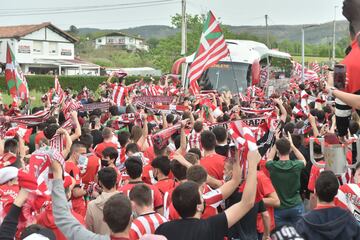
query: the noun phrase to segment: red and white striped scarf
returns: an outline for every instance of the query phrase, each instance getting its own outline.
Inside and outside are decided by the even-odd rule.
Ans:
[[[50,146],[60,152],[62,152],[64,147],[63,146],[64,141],[63,140],[63,135],[58,134],[56,133],[50,141]],[[72,129],[72,121],[73,120],[69,119],[63,123],[61,127],[62,128],[68,131]]]
[[[248,167],[247,154],[249,150],[254,151],[258,149],[255,136],[251,129],[243,122],[243,121],[239,120],[230,123],[228,132],[229,134],[232,138],[237,146],[238,152],[239,150],[240,163],[242,167],[243,175],[243,177],[245,177],[247,172]]]
[[[67,98],[69,99],[66,99],[62,110],[64,114],[65,118],[65,119],[69,119],[70,117],[71,112],[76,111],[77,111],[82,107],[81,103],[71,98]]]
[[[189,147],[192,148],[196,148],[201,149],[201,145],[200,138],[201,133],[199,133],[194,130],[192,130],[189,136],[188,143],[189,143]]]
[[[126,125],[131,124],[129,123],[134,123],[139,120],[140,120],[140,115],[137,113],[129,113],[127,114],[123,114],[117,117],[112,123],[112,127],[117,130],[120,129]]]

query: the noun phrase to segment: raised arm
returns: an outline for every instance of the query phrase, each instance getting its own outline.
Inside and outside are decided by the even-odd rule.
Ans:
[[[219,189],[221,192],[223,196],[223,199],[227,199],[238,187],[241,181],[242,174],[241,173],[240,160],[238,151],[236,148],[235,155],[236,161],[233,165],[233,172],[231,180],[230,180],[222,185]]]
[[[138,145],[141,146],[141,151],[146,151],[146,150],[148,146],[146,143],[146,142],[148,135],[148,125],[147,118],[146,114],[145,114],[141,115],[141,116],[143,123],[142,135],[137,142]]]
[[[63,157],[66,158],[70,151],[72,144],[72,140],[69,134],[65,129],[61,128],[60,127],[57,131],[57,133],[63,135],[65,137],[65,141],[66,143],[65,147],[62,152]]]
[[[115,74],[115,72],[112,72],[109,76],[109,77],[106,82],[107,86],[111,86],[112,82],[111,81],[113,77]]]
[[[181,125],[180,142],[180,147],[179,149],[181,154],[184,155],[185,155],[187,146],[187,142],[185,130],[186,124],[189,121],[187,120],[183,120],[181,121]]]
[[[249,165],[245,188],[240,202],[235,204],[226,210],[225,211],[229,228],[233,226],[237,222],[254,206],[256,191],[255,191],[257,183],[257,166],[261,158],[261,157],[257,150],[255,151],[249,151],[247,158]]]
[[[71,117],[76,126],[75,131],[71,136],[70,135],[72,141],[74,141],[80,137],[81,135],[81,126],[78,120],[78,113],[75,111],[74,110],[71,114]]]
[[[79,223],[71,213],[68,204],[63,204],[67,202],[63,185],[62,175],[63,173],[61,165],[56,161],[52,161],[51,168],[54,177],[52,191],[52,198],[53,214],[55,222],[57,226],[67,239],[72,240],[80,239],[95,240],[111,239],[107,236],[99,235],[92,232],[86,229],[83,225]]]
[[[274,101],[278,106],[280,110],[281,114],[280,119],[284,122],[286,122],[287,114],[287,112],[283,105],[283,101],[280,99],[274,99]]]
[[[292,151],[293,151],[297,159],[303,162],[304,166],[306,166],[306,160],[304,156],[302,154],[295,146],[293,143],[292,138],[290,133],[288,133],[288,138],[290,142]]]

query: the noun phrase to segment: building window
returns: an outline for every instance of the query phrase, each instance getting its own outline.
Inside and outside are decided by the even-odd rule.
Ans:
[[[100,43],[102,42],[102,39],[98,39],[97,42]]]
[[[49,54],[54,54],[52,55],[57,54],[57,49],[58,51],[57,47],[57,43],[53,42],[50,42],[49,45]]]
[[[112,38],[108,38],[108,43],[112,44],[113,42],[114,44],[114,39]]]
[[[129,38],[129,42],[132,43],[134,42],[134,38]]]
[[[34,41],[33,44],[33,53],[42,54],[43,50],[43,42],[38,41]]]

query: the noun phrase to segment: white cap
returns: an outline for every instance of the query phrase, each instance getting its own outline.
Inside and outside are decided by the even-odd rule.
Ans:
[[[19,169],[15,167],[11,166],[9,166],[0,169],[0,184],[3,184],[17,177]]]

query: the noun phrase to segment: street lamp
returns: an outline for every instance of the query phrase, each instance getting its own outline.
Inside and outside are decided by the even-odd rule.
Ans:
[[[301,30],[302,30],[302,72],[301,79],[303,83],[304,80],[304,76],[305,60],[305,29],[312,28],[310,27],[319,26],[317,25],[306,25],[308,26],[303,26]]]

